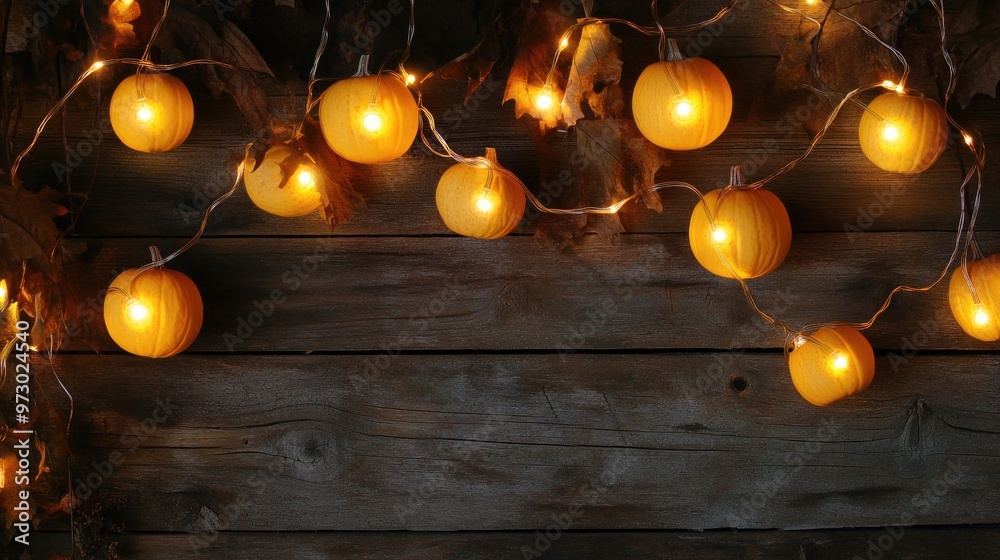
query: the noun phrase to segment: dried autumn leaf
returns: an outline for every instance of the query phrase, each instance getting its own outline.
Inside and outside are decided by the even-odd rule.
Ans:
[[[1000,33],[1000,4],[992,0],[970,0],[965,2],[956,14],[947,20],[949,34],[949,47],[955,60],[959,77],[955,93],[955,98],[963,108],[968,106],[975,94],[984,94],[995,99],[1000,78],[1000,48],[996,39]]]
[[[566,161],[554,162],[556,169],[542,169],[547,180],[542,184],[551,184],[552,178],[560,178],[562,194],[556,202],[559,207],[610,206],[654,184],[656,173],[670,162],[666,151],[652,144],[641,135],[633,121],[626,119],[607,119],[603,120],[582,120],[577,123],[577,151]],[[559,251],[584,234],[597,234],[607,238],[612,238],[623,231],[621,216],[642,209],[638,204],[626,204],[618,214],[569,216],[544,215],[538,219],[537,235]],[[646,191],[642,196],[645,206],[662,212],[662,203],[657,193]]]
[[[229,20],[222,21],[221,33],[217,32],[209,21],[183,4],[172,4],[162,32],[157,39],[157,45],[176,59],[211,59],[240,68],[236,70],[210,65],[199,66],[210,91],[217,96],[223,92],[227,93],[235,99],[249,125],[255,130],[262,130],[269,126],[274,117],[265,90],[257,80],[261,77],[273,77],[271,70],[247,37]]]
[[[321,213],[324,219],[332,228],[353,218],[355,212],[363,209],[365,205],[363,197],[353,189],[348,177],[349,170],[348,163],[329,148],[317,124],[313,121],[307,121],[304,130],[304,135],[297,141],[302,145],[302,150],[314,157],[323,176],[325,188],[321,195],[322,200]]]
[[[527,114],[539,120],[542,130],[554,128],[559,124],[561,112],[555,109],[563,93],[558,85],[565,81],[562,72],[557,68],[553,78],[552,89],[553,109],[548,111],[539,110],[533,102],[543,90],[557,46],[556,41],[574,21],[571,17],[564,15],[557,0],[542,0],[539,4],[531,6],[526,10],[521,37],[521,46],[510,71],[504,95],[503,103],[513,100],[515,104],[515,119]]]
[[[764,95],[754,101],[750,119],[775,119],[782,116],[776,112],[808,103],[809,95],[800,87],[807,84],[841,93],[845,93],[858,87],[892,78],[896,73],[893,68],[894,59],[888,50],[866,35],[858,26],[824,5],[808,12],[810,16],[821,22],[822,26],[803,18],[795,35],[778,37],[781,57],[774,74],[774,80]],[[890,43],[894,42],[905,3],[880,0],[860,0],[848,6],[837,9],[875,32],[883,40]],[[810,133],[815,133],[826,119],[826,115],[814,110],[811,117],[802,122]],[[826,105],[826,99],[820,99]]]
[[[489,75],[500,56],[500,48],[497,36],[500,19],[498,18],[475,47],[446,64],[436,71],[442,78],[459,81],[468,81],[466,100],[470,98]]]
[[[620,56],[620,40],[612,35],[608,24],[596,23],[582,27],[581,38],[575,53],[569,74],[562,104],[563,119],[568,126],[572,126],[585,116],[582,105],[586,102],[595,116],[604,118],[620,116],[624,103],[619,85],[623,66]]]

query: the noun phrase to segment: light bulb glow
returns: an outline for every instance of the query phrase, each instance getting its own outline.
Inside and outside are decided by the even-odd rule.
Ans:
[[[560,49],[564,49],[568,48],[569,45],[569,41],[567,37],[563,37],[559,43],[559,47]]]
[[[675,104],[674,109],[675,114],[679,117],[683,119],[690,118],[694,112],[694,108],[690,101],[685,100],[681,100]]]
[[[135,322],[143,322],[149,317],[150,313],[148,308],[140,302],[134,300],[128,304],[128,313],[130,318]]]
[[[544,111],[548,111],[553,107],[554,103],[552,95],[546,92],[542,92],[535,99],[534,103],[537,109]]]
[[[6,308],[8,297],[8,291],[6,281],[5,279],[0,279],[0,309]]]
[[[836,373],[842,373],[850,366],[850,362],[847,356],[839,352],[835,352],[831,359],[830,364],[832,370]]]
[[[415,83],[417,79],[415,75],[407,73],[405,73],[405,82],[410,85],[414,84]]]
[[[91,67],[91,71],[97,71],[103,68],[105,63],[101,61],[97,61],[93,63]]]
[[[378,132],[383,126],[383,118],[375,110],[370,110],[364,114],[362,118],[362,124],[365,129],[370,132]]]
[[[899,141],[902,136],[902,132],[899,126],[891,122],[887,122],[883,125],[881,134],[883,139],[887,142],[893,143]]]
[[[714,243],[719,244],[724,244],[728,242],[730,238],[729,232],[724,228],[720,227],[716,227],[711,233],[711,238]]]
[[[963,138],[965,142],[968,146],[972,146],[974,142],[974,138],[969,134],[967,133],[963,133]]]
[[[815,5],[819,4],[819,0],[806,0],[806,3],[811,6],[815,6]]]
[[[795,338],[794,344],[796,348],[802,347],[806,342],[806,341],[805,337],[801,336],[799,336]]]
[[[148,123],[154,118],[154,112],[149,103],[144,99],[140,99],[136,109],[136,116],[137,120],[143,123]]]
[[[494,209],[494,204],[485,193],[476,201],[476,206],[479,211],[483,213],[491,213]]]
[[[308,170],[303,170],[297,174],[296,178],[300,186],[307,187],[312,185],[314,181],[313,174]]]
[[[973,321],[977,326],[981,327],[985,327],[991,322],[991,318],[989,313],[985,309],[981,307],[977,307],[973,313]]]
[[[117,0],[120,1],[124,6],[128,6],[132,4],[134,0]]]
[[[894,90],[896,89],[896,85],[893,81],[889,80],[885,80],[884,82],[883,80],[882,86],[887,89]]]

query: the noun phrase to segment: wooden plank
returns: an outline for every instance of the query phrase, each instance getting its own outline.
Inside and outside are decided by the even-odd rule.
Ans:
[[[813,528],[899,524],[998,524],[1000,450],[994,445],[1000,429],[997,355],[918,356],[892,369],[886,358],[878,358],[878,374],[869,390],[823,410],[807,404],[793,389],[781,354],[679,353],[622,355],[496,355],[185,357],[160,362],[122,356],[58,356],[55,365],[76,395],[75,437],[80,437],[74,483],[83,499],[78,518],[95,504],[114,504],[126,530],[170,532],[360,530],[534,530],[565,514],[573,516],[572,529]],[[118,464],[107,477],[98,475],[113,456]]]
[[[198,123],[188,141],[172,153],[139,154],[126,149],[111,136],[102,144],[98,178],[76,232],[84,236],[188,236],[197,226],[202,210],[233,183],[224,163],[242,147],[250,133],[231,99],[214,102],[203,92],[195,97]],[[783,199],[798,231],[843,231],[845,225],[880,231],[947,231],[956,227],[959,213],[958,187],[964,170],[956,150],[949,151],[933,169],[915,178],[879,172],[861,153],[856,136],[857,109],[851,108],[807,163],[772,186]],[[465,155],[480,154],[488,145],[498,148],[502,162],[538,194],[565,190],[551,182],[565,169],[575,175],[582,170],[568,161],[577,150],[575,135],[547,140],[544,155],[536,149],[529,131],[536,125],[528,119],[514,120],[510,105],[501,106],[505,76],[494,76],[485,86],[493,94],[462,107],[465,85],[434,79],[425,84],[425,100],[454,148]],[[746,122],[751,101],[764,88],[777,60],[770,58],[720,60],[736,91],[736,113],[730,128],[716,143],[699,151],[672,154],[672,164],[659,178],[687,181],[706,191],[723,185],[733,164],[744,164],[753,178],[760,178],[802,154],[809,140],[797,126],[796,107],[788,108],[792,117],[780,122]],[[433,197],[438,179],[450,163],[419,146],[398,161],[375,166],[355,166],[352,182],[367,199],[368,209],[337,231],[350,235],[449,235],[438,215]],[[208,235],[320,235],[328,229],[317,216],[295,219],[276,218],[257,209],[242,190],[218,212]],[[666,209],[662,216],[643,208],[627,219],[626,228],[637,233],[685,232],[695,201],[687,192],[665,193]],[[92,119],[93,101],[75,104],[69,143],[87,154],[74,169],[73,182],[76,193],[85,190],[98,158],[83,133],[95,134]],[[51,163],[63,160],[62,142],[53,127],[23,169],[29,184],[62,184]],[[991,144],[1000,140],[996,109],[970,114],[962,120],[979,126]],[[1000,197],[986,196],[979,226],[983,230],[1000,230]],[[37,122],[46,106],[36,102],[27,109],[26,123]],[[518,231],[534,232],[534,215],[529,216]],[[990,154],[991,173],[996,173],[998,151]]]
[[[199,553],[220,560],[288,556],[300,559],[376,560],[388,557],[403,557],[415,560],[453,558],[468,560],[522,560],[526,557],[576,560],[582,558],[682,558],[694,560],[726,558],[797,558],[801,560],[824,560],[881,557],[878,552],[895,560],[912,560],[958,556],[970,560],[994,558],[1000,535],[996,527],[939,529],[922,527],[910,527],[892,530],[897,539],[885,530],[710,532],[553,532],[555,541],[532,532],[476,533],[221,533]],[[171,560],[192,555],[191,537],[184,535],[138,534],[111,537],[126,557],[153,560]],[[41,544],[32,547],[32,558],[43,559],[49,550],[67,554],[69,535],[45,534]],[[879,538],[889,550],[880,551]],[[870,557],[867,549],[874,546]]]
[[[188,273],[199,286],[206,304],[205,326],[191,350],[197,352],[465,350],[585,350],[782,348],[782,334],[752,313],[735,282],[713,276],[699,266],[689,251],[687,235],[624,235],[615,246],[592,235],[571,251],[558,254],[529,237],[513,237],[492,242],[460,238],[386,238],[206,239],[170,266]],[[854,237],[838,234],[797,234],[785,264],[770,276],[750,282],[761,307],[794,326],[833,321],[867,321],[891,288],[900,283],[930,283],[943,267],[954,243],[954,233],[870,233]],[[928,294],[903,294],[867,335],[878,349],[996,349],[964,334],[950,316],[945,285]],[[148,263],[147,245],[159,245],[164,255],[182,243],[178,240],[89,240],[76,275],[78,298],[96,308],[115,271]],[[997,235],[980,236],[984,247],[997,246]],[[91,349],[81,337],[70,348]],[[115,349],[108,339],[100,338],[104,349]]]

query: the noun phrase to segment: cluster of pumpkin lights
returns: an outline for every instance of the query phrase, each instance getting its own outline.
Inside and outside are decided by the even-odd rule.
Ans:
[[[764,188],[744,186],[737,172],[731,186],[705,194],[691,215],[688,236],[697,261],[712,274],[741,281],[766,275],[782,264],[791,244],[791,228],[787,212],[777,196]],[[371,76],[365,56],[356,75],[331,85],[319,100],[319,125],[330,148],[349,161],[371,165],[394,160],[410,149],[418,131],[420,114],[410,89],[417,77],[404,71]],[[669,57],[647,67],[638,78],[632,100],[635,123],[650,142],[670,150],[694,150],[714,142],[727,128],[732,112],[732,91],[724,75],[713,63],[701,58],[682,58],[671,40]],[[203,304],[196,286],[186,275],[160,267],[125,270],[111,285],[104,312],[109,334],[126,352],[156,358],[172,356],[186,349],[196,339],[203,320]],[[930,168],[945,149],[949,125],[944,109],[933,100],[909,94],[903,85],[885,81],[887,92],[877,97],[863,114],[858,135],[864,154],[878,167],[894,173],[915,174]],[[485,157],[464,160],[448,169],[437,184],[436,204],[445,226],[460,235],[484,239],[501,238],[517,228],[527,203],[523,184],[499,165],[494,149],[488,149]],[[115,133],[126,146],[141,152],[165,152],[180,146],[191,131],[194,116],[192,99],[182,81],[168,74],[139,72],[120,83],[110,101],[110,120]],[[874,376],[873,347],[856,328],[837,326],[795,335],[788,358],[793,383],[801,395],[811,403],[823,407],[866,388]],[[323,174],[313,160],[302,164],[287,180],[280,166],[292,151],[281,145],[270,149],[258,167],[242,176],[251,200],[264,211],[283,217],[305,216],[320,205]],[[968,334],[983,341],[1000,340],[1000,259],[999,255],[967,265],[973,290],[959,268],[953,275],[949,289],[950,306],[957,321]],[[547,82],[532,100],[541,117],[559,108],[561,102]],[[0,282],[0,309],[7,306],[7,286]],[[561,51],[570,45],[565,35],[557,45]],[[974,139],[965,133],[964,142],[973,147]],[[90,71],[101,70],[103,62],[96,62]]]

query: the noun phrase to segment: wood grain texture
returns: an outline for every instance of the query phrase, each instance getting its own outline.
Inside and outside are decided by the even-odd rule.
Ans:
[[[84,484],[80,517],[94,504],[119,504],[117,517],[127,530],[157,532],[366,530],[535,530],[569,514],[573,529],[772,528],[998,523],[1000,450],[995,445],[1000,428],[997,355],[919,356],[892,367],[883,357],[870,390],[826,409],[812,407],[794,392],[781,354],[725,353],[638,354],[634,355],[348,356],[184,357],[158,362],[123,356],[59,356],[55,364],[69,387],[87,395],[77,401],[76,433],[88,444],[77,457],[74,485]],[[114,453],[121,454],[116,468],[106,478],[97,476]],[[153,412],[161,401],[172,409],[161,422]]]
[[[767,558],[796,558],[800,560],[839,560],[868,557],[868,549],[874,545],[871,558],[878,557],[878,540],[890,548],[881,555],[898,560],[920,560],[932,558],[960,557],[967,560],[985,560],[995,558],[1000,532],[997,528],[921,528],[891,529],[901,538],[888,540],[886,530],[711,532],[694,533],[680,532],[569,532],[561,534],[544,552],[543,558],[575,560],[586,558],[651,559],[677,559],[704,560],[726,558],[756,559]],[[466,560],[523,560],[525,552],[547,545],[536,533],[370,533],[271,534],[267,533],[222,533],[196,556],[192,550],[190,537],[183,535],[138,534],[114,537],[127,557],[148,560],[172,560],[190,557],[208,557],[219,560],[280,557],[301,560],[377,560],[389,557],[402,557],[415,560],[461,559]],[[41,559],[50,550],[67,553],[68,535],[43,534],[31,557]]]
[[[206,304],[205,324],[192,352],[261,352],[423,350],[618,350],[706,348],[782,348],[782,333],[752,313],[735,282],[715,277],[700,267],[690,252],[686,235],[627,235],[613,246],[593,235],[569,252],[557,253],[529,237],[512,237],[491,242],[460,238],[396,238],[206,239],[170,266],[188,274],[198,285]],[[928,284],[940,273],[954,244],[954,233],[870,233],[851,238],[843,234],[796,234],[787,261],[772,275],[750,282],[761,307],[796,327],[824,321],[866,321],[892,288],[901,283]],[[994,349],[965,335],[950,316],[945,283],[929,294],[903,294],[867,335],[878,349]],[[157,244],[166,255],[179,240],[87,240],[82,271],[77,274],[80,299],[99,298],[116,271],[148,261],[147,245]],[[89,349],[82,338],[71,342],[71,349]],[[980,236],[987,247],[996,242],[995,233]],[[115,348],[105,336],[100,337],[104,350]],[[97,313],[95,326],[103,333],[102,316]]]

